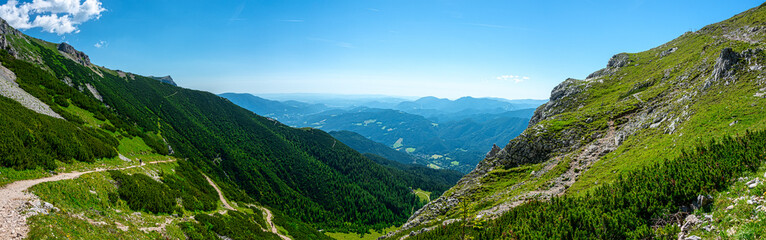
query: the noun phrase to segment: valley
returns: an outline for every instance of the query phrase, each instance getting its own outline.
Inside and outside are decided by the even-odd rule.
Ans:
[[[465,97],[454,100],[426,97],[411,101],[397,100],[390,98],[379,99],[345,100],[343,107],[330,107],[322,102],[306,103],[293,100],[283,102],[265,99],[249,94],[224,93],[220,95],[239,105],[260,115],[272,118],[290,126],[299,127],[310,127],[328,131],[352,131],[372,140],[386,145],[398,151],[412,155],[415,160],[411,162],[403,162],[423,165],[436,169],[449,169],[469,173],[490,149],[493,144],[502,146],[525,129],[536,107],[547,102],[543,100],[513,100]],[[338,100],[324,100],[335,104]],[[387,106],[380,103],[386,100]]]

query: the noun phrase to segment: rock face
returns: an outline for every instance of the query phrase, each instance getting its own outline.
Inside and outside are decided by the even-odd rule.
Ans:
[[[579,94],[586,89],[587,85],[584,85],[585,81],[569,78],[555,87],[551,92],[550,101],[538,108],[530,120],[529,125],[530,127],[549,117],[560,113],[566,110],[574,102],[579,99]]]
[[[615,55],[611,57],[607,64],[607,67],[599,70],[590,74],[585,80],[597,79],[601,77],[606,76],[615,72],[622,67],[626,66],[631,62],[628,54],[624,53],[620,53]]]
[[[4,20],[0,18],[0,48],[6,50],[13,56],[17,58],[20,56],[17,50],[13,48],[9,39],[8,38],[12,35],[19,37],[23,36],[19,31],[13,28]]]
[[[726,48],[721,51],[719,58],[716,61],[713,72],[712,76],[714,81],[717,81],[723,78],[730,77],[734,74],[730,71],[732,67],[740,58],[738,53],[734,52],[732,48]]]
[[[495,144],[493,144],[492,149],[486,154],[485,158],[490,158],[495,156],[501,149]]]
[[[621,53],[615,55],[608,61],[607,68],[619,68],[624,66],[628,64],[629,56],[629,55],[625,53]]]
[[[173,78],[169,75],[161,77],[149,76],[147,77],[152,78],[161,82],[175,86],[177,86],[177,85],[173,80]]]
[[[63,55],[69,58],[74,61],[79,63],[85,66],[91,66],[90,60],[88,56],[82,52],[77,50],[72,46],[67,43],[60,43],[57,48]]]

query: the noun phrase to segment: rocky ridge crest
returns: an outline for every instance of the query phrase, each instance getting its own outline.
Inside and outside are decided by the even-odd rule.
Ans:
[[[153,76],[148,76],[148,77],[159,81],[163,83],[170,84],[170,85],[177,86],[173,79],[170,75],[166,75],[168,76],[159,77]]]
[[[90,61],[89,56],[82,52],[77,50],[72,46],[65,42],[58,44],[57,48],[62,54],[68,58],[85,66],[90,66],[92,65]]]

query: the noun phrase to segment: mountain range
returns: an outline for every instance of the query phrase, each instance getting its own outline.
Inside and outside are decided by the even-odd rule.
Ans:
[[[536,106],[545,102],[538,100],[506,100],[464,97],[454,100],[426,97],[413,101],[403,101],[388,109],[358,106],[347,108],[332,108],[320,103],[306,103],[295,101],[274,101],[247,94],[225,93],[218,95],[228,99],[234,103],[263,116],[271,117],[291,126],[300,127],[311,127],[328,131],[352,131],[372,140],[413,156],[416,163],[438,169],[451,169],[466,173],[472,170],[493,145],[503,145],[520,133],[525,128]],[[371,99],[366,99],[359,105],[363,105]]]

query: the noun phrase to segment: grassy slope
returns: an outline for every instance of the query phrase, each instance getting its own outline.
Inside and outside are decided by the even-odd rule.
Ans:
[[[670,123],[664,122],[657,128],[644,129],[636,135],[631,137],[615,151],[601,158],[569,191],[573,192],[587,190],[597,185],[597,181],[602,183],[612,181],[616,175],[611,173],[629,171],[643,166],[660,157],[670,158],[677,155],[682,148],[716,136],[741,134],[748,130],[756,130],[766,128],[766,116],[763,111],[764,99],[752,96],[758,91],[760,79],[756,78],[758,73],[742,69],[738,71],[738,80],[728,86],[720,85],[712,87],[698,96],[694,103],[682,106],[676,106],[672,114],[679,116],[686,112],[690,113],[691,117],[680,125],[673,134],[666,134],[665,129]],[[679,46],[679,50],[661,59],[653,57],[666,48],[657,48],[649,51],[631,55],[631,59],[635,59],[639,67],[626,67],[619,75],[604,82],[618,80],[605,86],[596,86],[583,109],[574,114],[596,110],[604,102],[620,102],[620,96],[631,90],[629,87],[647,79],[677,79],[690,72],[697,66],[707,66],[707,71],[711,71],[716,59],[723,48],[732,47],[737,53],[746,49],[761,47],[761,44],[748,44],[730,41],[721,41],[704,34],[689,33],[667,44],[668,47]],[[674,89],[675,82],[672,80],[654,85],[638,94],[643,99],[650,99],[658,97],[665,97],[664,101],[675,102],[682,98],[685,89]],[[697,82],[693,80],[691,88],[700,88],[707,76],[698,76]],[[667,77],[661,76],[664,69],[672,69],[673,73]],[[730,126],[736,120],[737,124]],[[669,95],[673,97],[666,97],[662,95]]]
[[[704,239],[761,239],[766,237],[766,212],[762,205],[766,196],[766,186],[763,182],[765,178],[766,166],[761,166],[760,170],[748,174],[740,178],[729,187],[723,191],[714,194],[715,201],[710,207],[699,210],[692,213],[698,218],[702,220],[702,223],[695,226],[689,234],[701,237]],[[750,188],[746,183],[759,178],[760,182],[754,188]],[[705,229],[713,229],[709,231]]]
[[[702,195],[712,194],[719,197],[717,204],[731,202],[737,195],[721,199],[734,191],[744,192],[742,186],[747,179],[737,180],[742,175],[762,174],[761,166],[766,153],[766,131],[748,133],[736,138],[726,137],[686,151],[680,157],[621,175],[615,182],[598,187],[590,194],[578,197],[567,196],[554,198],[550,201],[530,201],[513,209],[496,219],[484,219],[468,215],[468,227],[459,221],[416,236],[412,239],[459,239],[463,229],[470,238],[478,239],[675,239],[682,224],[691,231],[702,226],[687,227],[683,220],[687,214],[682,206],[690,206]],[[704,221],[718,223],[729,230],[709,232],[727,239],[738,235],[747,239],[758,239],[763,237],[762,223],[759,219],[762,201],[760,197],[744,196],[733,201],[750,200],[749,206],[732,207],[732,215],[715,215],[716,221]],[[759,196],[766,189],[762,182],[751,190]],[[709,210],[710,205],[703,205],[695,214],[701,215]],[[748,216],[749,220],[736,220],[742,216]],[[731,224],[736,226],[732,231]],[[736,231],[742,226],[741,232]]]

